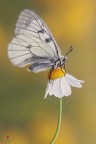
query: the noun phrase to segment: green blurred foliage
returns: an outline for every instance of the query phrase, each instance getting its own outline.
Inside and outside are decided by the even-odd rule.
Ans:
[[[12,139],[12,144],[45,144],[49,143],[54,133],[56,127],[57,121],[58,99],[54,97],[47,97],[44,101],[44,95],[47,82],[47,78],[48,72],[44,72],[37,74],[27,72],[25,68],[19,68],[12,65],[9,60],[7,54],[7,47],[14,35],[15,24],[19,14],[21,10],[26,8],[31,9],[38,13],[48,25],[59,44],[59,45],[63,55],[72,44],[75,50],[70,54],[68,58],[67,69],[68,73],[71,73],[78,78],[85,80],[85,82],[82,89],[73,89],[72,96],[63,98],[63,110],[62,125],[61,129],[60,134],[55,144],[96,144],[96,87],[96,68],[95,64],[96,60],[96,29],[95,6],[96,4],[94,0],[87,0],[83,1],[77,0],[60,0],[62,1],[54,0],[12,0],[8,1],[4,0],[0,0],[0,83],[0,136],[4,136],[9,135]]]

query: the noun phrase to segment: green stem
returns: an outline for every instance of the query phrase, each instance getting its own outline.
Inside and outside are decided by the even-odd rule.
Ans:
[[[61,124],[62,111],[62,98],[60,98],[59,107],[58,117],[58,121],[56,131],[53,138],[50,143],[50,144],[54,144],[55,141],[59,133]]]

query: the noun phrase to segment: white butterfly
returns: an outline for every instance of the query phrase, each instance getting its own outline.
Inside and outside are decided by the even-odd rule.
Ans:
[[[48,68],[53,65],[59,60],[60,62],[61,56],[61,52],[59,48],[51,33],[46,25],[38,15],[32,11],[27,9],[23,11],[22,11],[16,24],[16,27],[15,32],[16,36],[11,42],[8,47],[8,55],[10,59],[13,64],[19,66],[19,67],[23,67],[28,64],[34,64],[28,68],[32,71],[37,72],[44,70]]]
[[[49,30],[47,26],[39,16],[34,12],[30,10],[26,9],[21,12],[18,20],[16,24],[15,34],[16,36],[11,42],[8,47],[8,55],[12,63],[13,64],[19,67],[23,67],[27,65],[30,65],[28,69],[29,71],[38,72],[47,70],[48,68],[52,71],[50,71],[49,82],[50,83],[47,87],[46,92],[46,97],[49,92],[49,95],[53,95],[53,94],[58,97],[67,96],[71,94],[70,90],[70,85],[73,85],[68,82],[69,81],[64,81],[64,87],[65,91],[67,88],[67,92],[61,90],[58,88],[54,91],[56,92],[53,91],[54,86],[56,88],[60,82],[59,82],[62,77],[65,77],[65,72],[63,72],[63,76],[61,77],[59,76],[55,77],[55,79],[52,77],[51,72],[53,72],[54,68],[56,70],[60,69],[60,74],[62,71],[62,67],[65,63],[66,59],[66,55],[71,51],[72,51],[72,49],[71,47],[64,57],[63,55],[62,57],[61,52],[53,36]],[[81,86],[80,82],[82,83],[83,81],[78,80],[78,82],[73,86],[77,87],[81,87]],[[53,82],[50,89],[49,86],[50,85],[52,81],[56,81],[54,85]],[[62,92],[57,93],[56,91],[62,91]],[[71,80],[74,81],[74,78]],[[76,85],[80,84],[79,86]],[[59,74],[58,72],[57,76]]]

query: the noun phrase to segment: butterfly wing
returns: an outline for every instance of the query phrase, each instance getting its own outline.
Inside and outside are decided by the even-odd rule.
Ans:
[[[48,69],[48,67],[49,69],[52,64],[53,63],[46,63],[42,62],[44,63],[37,62],[37,63],[32,64],[34,65],[29,66],[28,71],[31,71],[37,73],[41,71],[44,71]]]
[[[13,64],[20,67],[24,67],[25,65],[39,63],[47,63],[46,65],[42,64],[42,68],[44,65],[44,68],[48,66],[50,65],[48,64],[53,64],[56,60],[60,58],[61,54],[61,52],[54,38],[49,30],[47,26],[43,21],[37,14],[30,10],[26,10],[28,9],[22,11],[16,24],[16,27],[15,32],[16,36],[11,42],[8,47],[8,55],[10,59]],[[37,64],[33,66],[35,67],[36,66],[37,68]]]

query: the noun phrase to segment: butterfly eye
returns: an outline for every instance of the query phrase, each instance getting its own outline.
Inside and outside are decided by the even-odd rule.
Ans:
[[[46,43],[48,43],[53,39],[51,38],[47,38],[45,39]]]
[[[37,32],[39,33],[44,33],[45,32],[44,29],[42,29]]]

